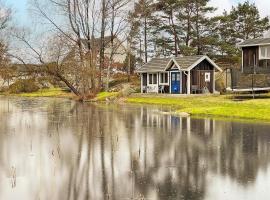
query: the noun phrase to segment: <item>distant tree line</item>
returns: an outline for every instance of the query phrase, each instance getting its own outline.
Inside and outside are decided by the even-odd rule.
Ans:
[[[239,56],[239,52],[235,45],[242,40],[254,38],[262,37],[264,32],[270,29],[268,17],[261,17],[258,9],[255,4],[248,1],[239,4],[232,8],[230,12],[224,11],[223,15],[217,16],[214,15],[216,8],[209,6],[210,0],[139,0],[135,5],[134,11],[130,12],[129,16],[133,34],[133,44],[134,48],[137,52],[138,56],[146,62],[149,60],[149,48],[154,49],[154,56],[187,55],[201,54],[230,56]]]
[[[38,35],[33,34],[34,30],[9,24],[12,14],[11,10],[1,4],[0,10],[5,9],[5,15],[0,16],[0,32],[7,31],[12,38],[9,42],[1,40],[0,48],[1,58],[0,76],[9,79],[12,75],[7,63],[16,62],[26,66],[31,76],[46,76],[62,83],[78,96],[85,98],[102,90],[108,90],[113,66],[113,62],[119,42],[115,42],[115,38],[120,39],[120,43],[126,46],[126,58],[123,69],[127,72],[129,78],[136,66],[147,62],[154,56],[171,56],[204,54],[232,58],[240,58],[239,51],[236,47],[236,43],[246,39],[261,37],[270,27],[268,17],[261,17],[256,5],[248,1],[241,3],[219,16],[215,15],[216,8],[209,6],[209,0],[138,0],[134,3],[128,0],[31,0],[31,13],[42,26]],[[105,45],[110,47],[109,55],[105,53]],[[109,42],[105,39],[109,37]]]

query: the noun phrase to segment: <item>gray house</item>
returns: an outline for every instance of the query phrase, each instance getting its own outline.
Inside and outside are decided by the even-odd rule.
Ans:
[[[201,55],[203,56],[188,56],[184,57],[164,58],[155,58],[140,68],[137,72],[141,77],[141,93],[157,93],[180,94],[190,94],[211,93],[215,93],[215,73],[218,71],[222,71],[222,69],[215,64],[209,57]]]

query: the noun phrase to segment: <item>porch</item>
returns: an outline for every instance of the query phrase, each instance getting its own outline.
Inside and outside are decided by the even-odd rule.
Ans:
[[[164,72],[160,72],[142,73],[141,76],[141,93],[146,93],[169,94],[201,94],[214,93],[214,69],[211,69],[211,67],[204,67],[198,66],[194,68],[186,71],[177,69],[173,67],[169,69]]]

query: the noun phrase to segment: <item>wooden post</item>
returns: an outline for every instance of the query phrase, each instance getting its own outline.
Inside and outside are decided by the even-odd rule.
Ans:
[[[215,74],[215,68],[213,71],[213,76],[212,74],[213,77],[210,77],[210,84],[211,82],[211,78],[213,81],[213,95],[216,91],[216,87],[215,89],[216,85],[216,82],[215,84],[216,79]],[[211,72],[210,75],[211,76]]]
[[[256,64],[256,56],[254,53],[254,64],[253,68],[252,81],[252,91],[253,99],[255,99],[254,82],[255,81],[254,78],[255,80],[256,68],[255,70]]]
[[[187,94],[190,95],[191,91],[191,73],[192,72],[188,71],[187,84]]]
[[[140,74],[141,80],[141,93],[143,93],[143,74],[142,73]]]

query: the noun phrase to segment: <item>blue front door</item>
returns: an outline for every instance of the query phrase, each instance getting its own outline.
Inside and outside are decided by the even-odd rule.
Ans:
[[[180,72],[172,72],[171,75],[171,93],[174,94],[180,94],[180,83],[181,79]]]

